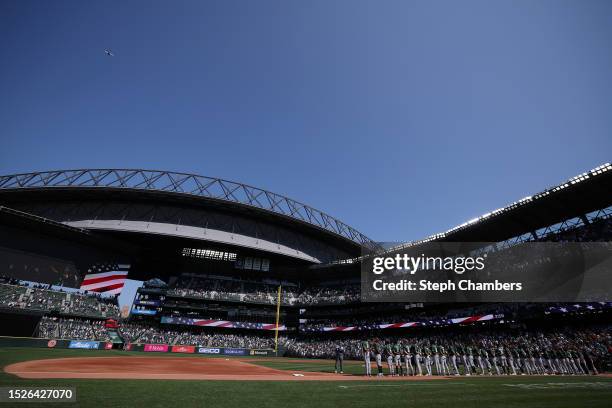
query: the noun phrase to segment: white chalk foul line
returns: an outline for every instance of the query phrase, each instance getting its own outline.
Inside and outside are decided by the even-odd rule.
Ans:
[[[430,386],[434,386],[434,385],[438,386],[441,384],[435,383],[404,383],[402,384],[372,384],[350,385],[339,385],[338,387],[342,389],[356,388],[373,387],[411,387]],[[470,384],[463,382],[445,382],[443,386],[452,385],[465,385],[472,386],[476,384]]]
[[[607,389],[612,388],[612,382],[603,381],[601,382],[581,382],[561,383],[563,382],[556,383],[552,382],[546,383],[540,383],[526,384],[522,383],[516,384],[501,384],[508,387],[512,387],[524,389],[535,389],[539,390],[544,389],[553,390],[571,388],[603,389]]]

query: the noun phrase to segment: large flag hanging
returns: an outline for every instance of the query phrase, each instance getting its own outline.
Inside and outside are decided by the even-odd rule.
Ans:
[[[130,265],[128,264],[105,263],[93,265],[85,276],[80,288],[82,290],[92,291],[108,295],[119,294],[122,290],[125,283]]]

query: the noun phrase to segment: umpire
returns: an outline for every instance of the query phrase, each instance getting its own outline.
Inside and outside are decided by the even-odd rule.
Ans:
[[[336,359],[335,366],[335,373],[341,372],[339,373],[343,375],[343,369],[344,351],[344,347],[340,344],[336,345],[335,354]]]

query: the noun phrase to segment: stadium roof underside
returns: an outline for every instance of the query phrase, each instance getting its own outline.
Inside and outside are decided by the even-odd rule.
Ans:
[[[285,230],[302,230],[306,233],[351,249],[348,252],[359,253],[364,249],[374,250],[379,249],[378,244],[353,228],[323,212],[287,197],[241,183],[190,174],[152,170],[128,169],[79,169],[29,173],[0,176],[0,202],[12,207],[14,202],[28,202],[32,197],[39,201],[68,200],[73,199],[75,203],[82,199],[119,200],[128,201],[149,200],[157,203],[176,203],[171,205],[189,204],[192,208],[208,208],[212,212],[227,211],[235,213],[237,217],[259,219],[271,224],[286,225]],[[207,225],[185,225],[186,214],[181,225],[181,215],[173,215],[175,225],[170,222],[162,223],[146,222],[146,230],[141,228],[142,218],[137,221],[119,218],[117,222],[92,218],[72,218],[64,216],[61,221],[68,225],[90,229],[105,229],[175,235],[178,230],[187,237],[198,238],[205,234],[209,240],[240,244],[236,239],[241,234],[232,227],[222,231],[216,231]],[[291,246],[284,248],[272,239],[267,246],[266,239],[251,230],[245,240],[255,240],[258,248],[315,261],[317,257],[299,253]],[[48,213],[33,211],[25,205],[17,208],[47,217]]]
[[[520,235],[530,233],[536,238],[536,231],[572,218],[581,218],[588,224],[586,214],[612,206],[612,165],[607,163],[587,172],[576,176],[565,182],[536,194],[522,199],[507,206],[483,215],[451,229],[443,233],[437,234],[422,240],[402,245],[407,246],[429,241],[476,242],[501,242]]]

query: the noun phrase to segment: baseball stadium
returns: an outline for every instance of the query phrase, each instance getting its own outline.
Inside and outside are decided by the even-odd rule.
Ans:
[[[608,407],[612,398],[612,302],[368,302],[361,297],[360,260],[391,249],[328,214],[291,198],[241,183],[192,174],[140,169],[80,169],[37,172],[0,176],[0,363],[0,386],[15,388],[39,387],[75,390],[76,405],[113,407],[198,406],[244,407],[291,406],[317,407],[394,405],[424,407],[447,405],[503,407]],[[612,165],[607,163],[565,181],[495,210],[483,208],[483,215],[443,232],[401,245],[417,248],[431,242],[499,242],[499,252],[529,242],[607,242],[612,240]],[[129,281],[141,282],[129,308],[119,308],[118,297]]]

